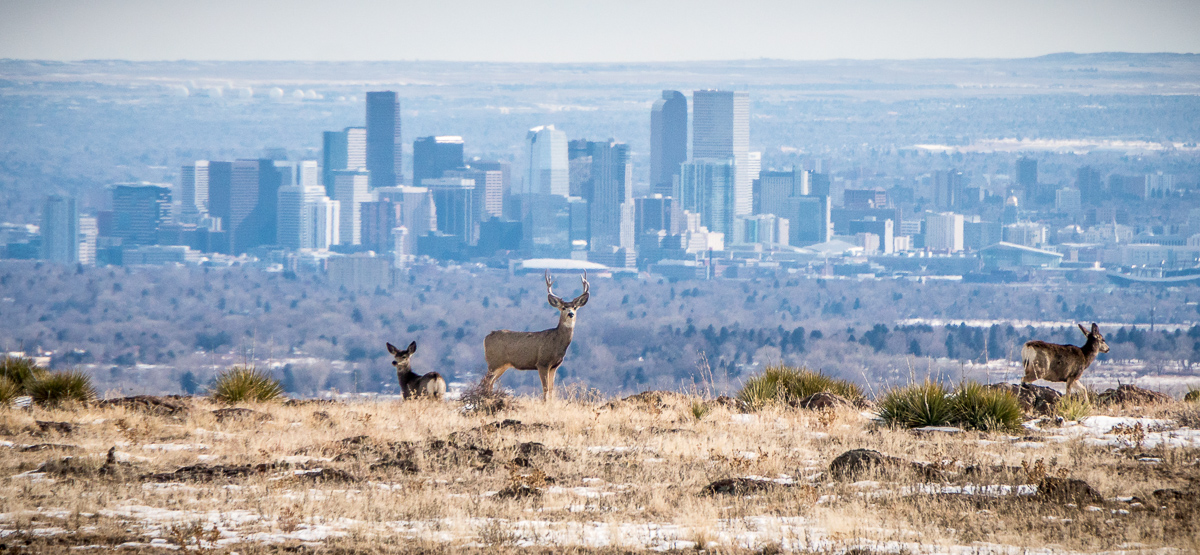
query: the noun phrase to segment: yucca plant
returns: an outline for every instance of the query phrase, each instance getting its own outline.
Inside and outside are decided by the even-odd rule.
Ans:
[[[1089,397],[1083,394],[1075,393],[1077,394],[1066,395],[1060,398],[1055,408],[1058,415],[1067,420],[1077,421],[1090,415],[1092,411],[1092,406]]]
[[[26,391],[32,398],[34,402],[47,407],[57,407],[69,403],[85,403],[96,397],[96,392],[92,385],[90,376],[83,371],[74,371],[45,373],[26,385]]]
[[[1184,401],[1196,403],[1200,403],[1200,387],[1190,386],[1188,391],[1184,397]]]
[[[283,395],[284,391],[279,381],[266,372],[257,370],[252,366],[235,366],[217,376],[211,391],[211,397],[215,400],[229,404],[250,401],[263,402],[273,400]]]
[[[6,378],[12,382],[19,388],[23,390],[27,388],[29,384],[44,376],[47,372],[44,368],[37,366],[32,359],[21,357],[4,357],[0,362],[0,377]]]
[[[13,381],[6,377],[0,375],[0,407],[5,407],[10,406],[13,401],[24,393],[23,389]]]
[[[701,420],[710,412],[711,408],[708,404],[701,400],[692,400],[690,407],[691,416],[697,421]]]
[[[1022,410],[1018,400],[1010,391],[987,388],[976,382],[967,382],[962,384],[952,397],[953,418],[952,422],[966,429],[973,429],[981,431],[1012,431],[1020,429],[1022,421]]]
[[[890,389],[879,403],[879,416],[890,425],[912,428],[930,426],[943,426],[953,422],[954,412],[953,403],[946,388],[939,383],[926,379],[924,383],[911,385]]]
[[[827,392],[836,394],[852,401],[860,400],[863,396],[857,385],[846,380],[834,378],[809,369],[778,365],[767,367],[762,373],[747,380],[738,395],[738,399],[744,402],[748,407],[755,410],[772,403],[805,398],[816,393]]]

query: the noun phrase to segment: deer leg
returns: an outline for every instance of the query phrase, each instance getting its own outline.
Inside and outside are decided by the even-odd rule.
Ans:
[[[556,397],[555,392],[555,382],[556,374],[558,366],[550,367],[547,373],[547,384],[548,390],[547,399],[550,400],[554,399]]]
[[[488,393],[492,392],[494,384],[508,368],[508,365],[504,365],[494,368],[489,368],[487,373],[481,383],[484,391]]]
[[[537,369],[543,390],[543,400],[545,401],[550,399],[552,395],[551,391],[552,389],[552,385],[549,367],[538,367]]]

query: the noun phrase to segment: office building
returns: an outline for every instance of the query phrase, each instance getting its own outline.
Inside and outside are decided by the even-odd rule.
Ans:
[[[464,163],[463,154],[463,139],[459,136],[431,136],[418,138],[413,145],[413,185],[423,186],[423,179],[434,179],[443,177],[445,172],[463,167]]]
[[[693,92],[693,123],[692,156],[693,160],[708,159],[732,159],[736,177],[732,184],[733,216],[751,214],[753,207],[751,164],[749,149],[749,94],[744,91],[729,91],[699,90]],[[732,227],[732,217],[728,223]]]
[[[181,167],[180,195],[181,207],[181,214],[185,216],[194,216],[208,213],[209,177],[209,162],[201,160]]]
[[[475,182],[473,207],[475,211],[474,217],[480,222],[496,217],[503,217],[503,202],[504,198],[503,189],[503,172],[499,170],[485,170],[477,168],[473,164],[467,168],[446,171],[442,177],[469,179]]]
[[[338,170],[362,168],[366,166],[366,135],[367,131],[365,127],[348,127],[341,131],[327,131],[323,133],[322,172],[322,183],[326,188],[326,195],[333,196],[333,172]]]
[[[485,209],[490,213],[496,212],[503,217],[507,214],[511,219],[512,215],[508,211],[512,186],[511,165],[507,162],[485,160],[474,160],[469,164],[472,169],[484,171],[498,171],[501,178],[499,201],[489,200]],[[488,193],[487,198],[493,200],[492,193]],[[492,204],[497,201],[499,204]]]
[[[306,160],[297,163],[297,180],[296,184],[302,186],[317,186],[321,184],[320,179],[320,168],[315,160]]]
[[[766,246],[788,245],[790,241],[790,223],[788,219],[779,217],[772,213],[738,217],[737,222],[743,228],[739,233],[742,238],[742,242],[746,244],[760,244]]]
[[[833,226],[831,214],[832,204],[829,196],[821,195],[810,195],[808,196],[797,196],[789,199],[788,204],[790,208],[788,212],[789,217],[790,245],[795,246],[805,246],[827,242],[833,237]]]
[[[369,173],[370,188],[395,186],[401,184],[402,172],[402,146],[400,104],[396,93],[392,91],[368,92],[366,96],[366,167]],[[357,166],[350,165],[351,170]]]
[[[925,247],[931,251],[942,252],[958,252],[964,249],[964,220],[961,214],[946,212],[937,214],[928,214],[925,219]]]
[[[681,164],[687,160],[688,114],[687,98],[680,91],[664,90],[661,98],[654,103],[651,111],[650,182],[653,193],[668,196],[672,193],[675,182],[678,178]]]
[[[40,258],[56,264],[74,264],[79,262],[79,245],[80,241],[79,222],[76,199],[72,197],[57,195],[50,195],[45,200],[40,230],[42,240]]]
[[[438,230],[435,204],[430,189],[426,187],[420,187],[398,186],[400,187],[376,189],[378,200],[390,200],[401,205],[401,219],[398,224],[408,228],[411,241],[407,246],[415,246],[415,239]],[[406,254],[412,254],[416,251],[410,250]]]
[[[632,165],[629,159],[628,145],[611,140],[604,142],[588,142],[588,149],[592,162],[590,176],[590,198],[586,198],[589,207],[590,249],[594,251],[607,250],[612,247],[634,249],[634,212],[632,190]]]
[[[278,191],[282,177],[271,159],[238,160],[231,163],[228,190],[217,190],[214,186],[213,165],[210,163],[210,204],[213,209],[219,204],[229,211],[225,214],[214,214],[222,217],[222,224],[229,233],[232,254],[241,254],[261,245],[271,245],[276,244]],[[218,203],[216,198],[218,194],[225,197]]]
[[[1003,238],[1004,242],[1030,247],[1039,247],[1047,242],[1047,229],[1044,225],[1033,222],[1019,222],[1013,224],[1005,225],[1003,229]]]
[[[87,266],[96,265],[97,246],[99,233],[97,217],[81,216],[78,219],[79,242],[78,251],[78,262],[83,265]]]
[[[887,192],[881,189],[846,189],[843,193],[843,204],[846,209],[855,210],[867,210],[886,207],[888,203],[888,197]]]
[[[768,171],[760,172],[755,193],[755,214],[774,214],[781,217],[786,217],[785,213],[788,209],[787,199],[796,196],[802,196],[807,194],[804,188],[804,173],[800,170],[792,171]]]
[[[1090,166],[1081,166],[1076,173],[1076,186],[1080,193],[1082,203],[1091,206],[1099,205],[1105,194],[1104,183],[1099,172]]]
[[[569,196],[587,199],[592,195],[590,189],[591,183],[592,158],[590,151],[590,142],[585,139],[569,140],[568,145],[569,189]]]
[[[522,221],[523,239],[523,248],[529,251],[534,258],[568,258],[571,252],[572,206],[567,196],[556,194],[529,194],[522,197],[524,217]]]
[[[334,172],[334,199],[340,203],[339,226],[340,241],[338,244],[348,246],[361,245],[361,230],[362,204],[372,200],[369,185],[369,171],[361,170],[340,170]]]
[[[1081,212],[1082,206],[1081,191],[1078,189],[1064,188],[1056,191],[1055,207],[1057,212],[1065,214],[1075,214]]]
[[[684,218],[677,199],[659,194],[648,197],[634,198],[635,212],[635,238],[647,233],[663,231],[668,235],[679,235],[684,228]]]
[[[324,193],[325,189],[318,185],[292,185],[281,187],[278,192],[277,242],[280,246],[291,249],[318,249],[317,226],[314,220],[315,214],[313,207],[322,199],[327,199]]]
[[[1017,160],[1015,168],[1017,185],[1027,191],[1035,190],[1038,186],[1038,175],[1037,160],[1024,157],[1022,157]]]
[[[879,220],[871,217],[861,220],[850,221],[849,228],[850,235],[857,235],[861,233],[866,233],[874,235],[878,238],[878,251],[887,254],[893,253],[895,249],[895,236],[894,221],[890,219]]]
[[[976,252],[984,248],[1002,241],[1002,224],[999,222],[983,221],[979,216],[974,216],[964,220],[964,249]]]
[[[727,242],[734,238],[734,219],[736,215],[736,166],[731,158],[722,159],[696,159],[682,164],[678,190],[675,196],[679,199],[681,208],[686,211],[700,215],[700,224],[713,232],[722,233]]]
[[[964,178],[961,172],[954,170],[940,170],[933,173],[933,193],[935,206],[940,209],[952,209],[961,207],[964,203]]]
[[[312,224],[313,234],[313,241],[312,248],[320,250],[326,250],[335,245],[339,245],[341,241],[340,226],[341,205],[339,201],[331,199],[323,195],[309,207],[309,217]]]
[[[403,208],[400,202],[396,202],[390,198],[381,198],[376,201],[362,203],[361,211],[361,244],[365,249],[380,253],[391,252],[395,251],[396,237],[393,230],[402,227],[403,215]],[[403,249],[400,254],[408,254]]]
[[[106,231],[109,236],[120,238],[124,245],[150,245],[156,243],[159,226],[170,222],[171,210],[171,195],[169,186],[143,183],[139,184],[117,184],[112,191],[112,218],[111,225]]]
[[[568,143],[565,132],[555,129],[553,125],[531,128],[526,137],[527,171],[525,177],[524,192],[532,194],[568,196],[570,191],[568,148]]]
[[[432,193],[436,214],[438,232],[450,236],[455,236],[463,245],[474,245],[478,240],[477,232],[479,220],[475,205],[475,180],[452,177],[443,177],[423,180],[423,184]]]

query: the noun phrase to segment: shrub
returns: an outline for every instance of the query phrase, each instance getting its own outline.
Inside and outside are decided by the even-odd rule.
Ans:
[[[701,400],[692,400],[690,406],[690,412],[692,417],[697,421],[701,420],[710,412],[711,408],[708,404]]]
[[[1184,401],[1196,403],[1200,403],[1200,387],[1194,386],[1190,386],[1188,391],[1184,397]]]
[[[954,410],[953,403],[946,388],[939,383],[926,379],[924,383],[895,388],[888,391],[879,404],[879,416],[890,425],[912,428],[928,426],[943,426],[953,422]]]
[[[20,357],[4,357],[0,362],[0,377],[6,378],[12,382],[23,391],[32,383],[46,374],[46,370],[36,365],[31,359]]]
[[[1010,391],[986,388],[975,382],[967,382],[962,384],[952,398],[953,414],[952,421],[963,428],[984,431],[1012,431],[1020,429],[1022,422],[1022,410],[1018,400]]]
[[[96,397],[96,392],[92,385],[90,376],[80,371],[45,373],[26,386],[27,393],[32,397],[33,401],[43,406],[56,407],[70,402],[79,403],[84,403]]]
[[[266,372],[258,370],[251,366],[236,366],[218,375],[211,390],[211,396],[215,400],[229,404],[250,401],[263,402],[273,400],[283,395],[283,389],[280,383]]]
[[[10,379],[4,376],[0,376],[0,407],[8,407],[15,399],[23,394],[23,389]]]
[[[1057,414],[1067,420],[1077,421],[1090,415],[1092,410],[1092,406],[1088,397],[1082,394],[1076,393],[1077,394],[1068,395],[1061,397],[1056,406],[1056,410]]]
[[[777,365],[767,367],[762,373],[747,380],[738,395],[738,399],[751,409],[757,410],[771,403],[802,399],[816,393],[825,392],[833,393],[853,401],[863,399],[861,389],[855,384],[846,380],[834,378],[809,369]]]

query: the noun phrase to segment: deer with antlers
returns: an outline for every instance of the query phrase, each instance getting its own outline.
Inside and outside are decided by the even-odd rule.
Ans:
[[[520,370],[537,370],[542,384],[544,401],[553,399],[555,373],[562,363],[573,338],[578,309],[584,306],[589,298],[589,286],[585,271],[582,278],[583,292],[573,300],[567,302],[552,293],[553,280],[547,270],[545,277],[549,304],[560,311],[558,327],[536,332],[524,332],[505,330],[495,330],[485,337],[485,354],[488,370],[481,383],[483,391],[490,392],[496,382],[507,369],[512,368]]]
[[[1072,388],[1079,380],[1083,372],[1095,359],[1098,354],[1109,352],[1109,348],[1096,323],[1092,323],[1090,331],[1077,324],[1087,339],[1083,346],[1053,344],[1036,340],[1025,343],[1021,351],[1025,373],[1021,383],[1030,383],[1038,379],[1054,382],[1066,382],[1065,394],[1069,394]],[[1088,392],[1084,387],[1084,395]]]

